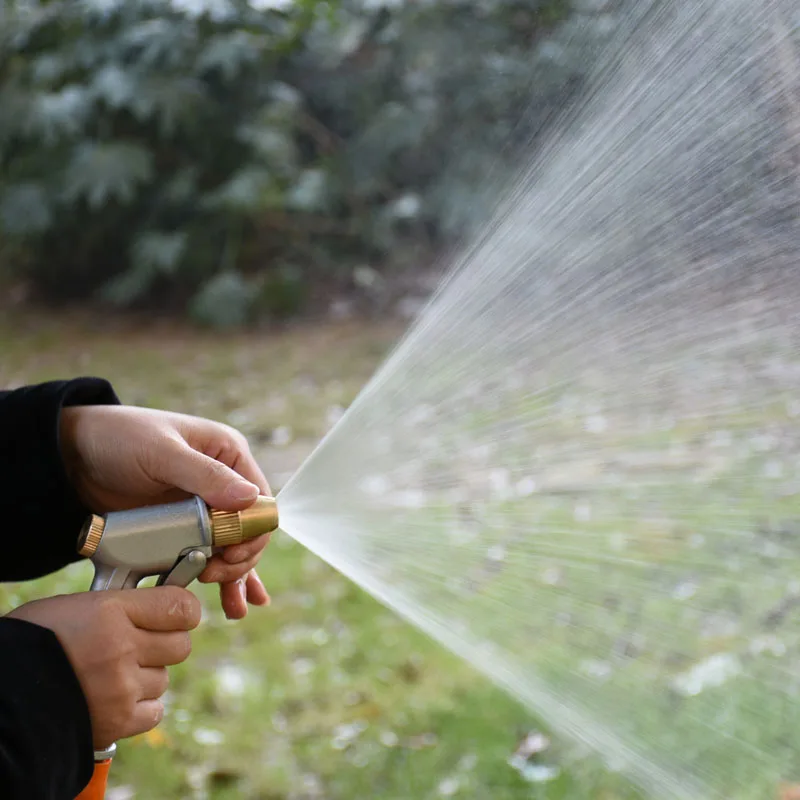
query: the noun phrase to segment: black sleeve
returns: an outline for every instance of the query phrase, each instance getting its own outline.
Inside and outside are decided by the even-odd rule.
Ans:
[[[66,474],[59,443],[60,409],[75,405],[120,403],[109,382],[89,377],[72,380],[51,382],[0,393],[0,510],[3,518],[0,581],[23,580],[45,575],[79,559],[75,549],[80,528],[89,511],[83,507]],[[6,617],[0,620],[0,796],[9,800],[73,800],[90,780],[93,769],[92,729],[87,704],[77,677],[56,635],[49,629],[24,621]]]
[[[86,702],[80,685],[60,643],[52,631],[28,622],[11,618],[0,618],[0,796],[5,800],[74,800],[90,780],[94,766],[91,723]]]
[[[79,378],[75,380],[50,382],[0,393],[0,511],[3,524],[1,531],[3,556],[0,560],[0,581],[18,581],[39,577],[55,571],[79,559],[76,548],[81,526],[89,512],[81,503],[68,479],[61,455],[59,441],[59,421],[61,408],[75,405],[120,404],[109,382],[96,378]]]

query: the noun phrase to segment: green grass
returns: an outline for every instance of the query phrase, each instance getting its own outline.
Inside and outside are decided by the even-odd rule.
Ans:
[[[156,734],[123,741],[112,769],[111,786],[131,788],[138,799],[171,800],[204,796],[212,800],[344,800],[377,797],[395,800],[438,798],[457,786],[455,798],[491,800],[632,800],[640,795],[621,778],[564,745],[555,742],[543,761],[562,767],[559,779],[543,784],[526,783],[507,763],[521,735],[544,726],[471,668],[404,623],[298,545],[281,535],[274,540],[258,570],[274,598],[271,608],[253,610],[245,621],[229,622],[221,614],[213,587],[193,585],[206,610],[189,662],[173,669],[168,716]],[[351,401],[399,332],[391,328],[342,326],[284,332],[279,335],[215,336],[165,325],[136,327],[108,320],[48,319],[19,316],[0,323],[0,385],[21,384],[85,373],[110,378],[125,402],[166,408],[234,422],[256,439],[285,424],[309,448],[325,428],[329,407]],[[41,581],[0,587],[0,607],[7,608],[35,597],[85,589],[91,577],[87,565],[78,565]],[[220,692],[214,673],[230,663],[247,676],[241,697]],[[347,741],[340,726],[358,724],[360,732]]]

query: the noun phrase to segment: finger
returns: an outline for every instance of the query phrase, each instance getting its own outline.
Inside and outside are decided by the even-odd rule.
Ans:
[[[271,533],[266,534],[239,544],[226,547],[221,554],[224,561],[230,564],[237,564],[259,556],[270,542]]]
[[[262,494],[270,495],[271,491],[265,476],[252,455],[248,441],[242,433],[234,428],[211,420],[193,417],[182,417],[179,430],[190,446],[210,457],[225,464],[243,477],[257,486]]]
[[[189,634],[181,631],[175,632],[148,632],[141,632],[137,650],[138,650],[139,665],[144,668],[157,668],[176,665],[186,660],[191,652],[191,640]]]
[[[127,730],[125,732],[123,738],[126,738],[144,733],[156,727],[162,720],[164,716],[164,705],[159,699],[148,699],[137,702]]]
[[[137,628],[149,631],[186,631],[195,629],[201,620],[201,606],[197,598],[186,589],[175,586],[159,586],[119,592],[119,596],[128,617]]]
[[[238,620],[244,618],[247,613],[247,606],[245,594],[244,580],[239,580],[220,584],[220,598],[222,607],[225,614],[228,619]]]
[[[270,604],[271,600],[269,595],[256,571],[252,569],[245,580],[245,589],[246,599],[249,604],[257,606],[265,606]]]
[[[259,556],[257,555],[245,561],[232,565],[220,560],[215,563],[210,564],[197,580],[203,583],[226,583],[238,580],[246,576],[248,572],[258,564]]]
[[[259,487],[244,478],[224,463],[194,449],[184,442],[175,442],[164,456],[163,461],[159,464],[157,477],[161,482],[199,496],[209,505],[224,510],[234,511],[249,507],[259,494]]]
[[[234,470],[251,482],[258,486],[261,494],[267,496],[271,496],[272,492],[269,484],[261,469],[247,446],[246,450],[242,451],[240,457],[234,464],[230,465]]]
[[[166,668],[162,667],[160,668],[147,668],[140,670],[139,678],[141,690],[140,700],[158,700],[166,691],[169,684],[169,677]]]

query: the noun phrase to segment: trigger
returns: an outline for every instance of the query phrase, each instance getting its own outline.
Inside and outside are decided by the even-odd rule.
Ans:
[[[185,587],[199,576],[205,568],[207,563],[207,557],[201,550],[191,550],[180,558],[169,572],[160,576],[157,585],[178,586]]]

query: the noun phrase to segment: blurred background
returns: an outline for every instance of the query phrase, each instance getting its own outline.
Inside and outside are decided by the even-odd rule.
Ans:
[[[229,422],[247,433],[276,491],[334,423],[433,290],[447,259],[485,220],[500,187],[547,135],[551,118],[580,90],[593,58],[615,29],[615,4],[609,0],[171,0],[80,0],[6,3],[0,7],[0,380],[4,387],[83,374],[108,377],[125,403],[179,410]],[[206,609],[190,662],[174,670],[167,719],[157,731],[124,743],[114,764],[108,800],[183,798],[286,800],[380,798],[629,798],[635,792],[585,754],[561,748],[535,719],[463,664],[423,638],[282,534],[274,539],[259,570],[274,603],[236,624],[223,619],[214,591],[195,585]],[[39,583],[0,587],[0,607],[8,609],[33,597],[88,588],[90,572],[80,565]]]

